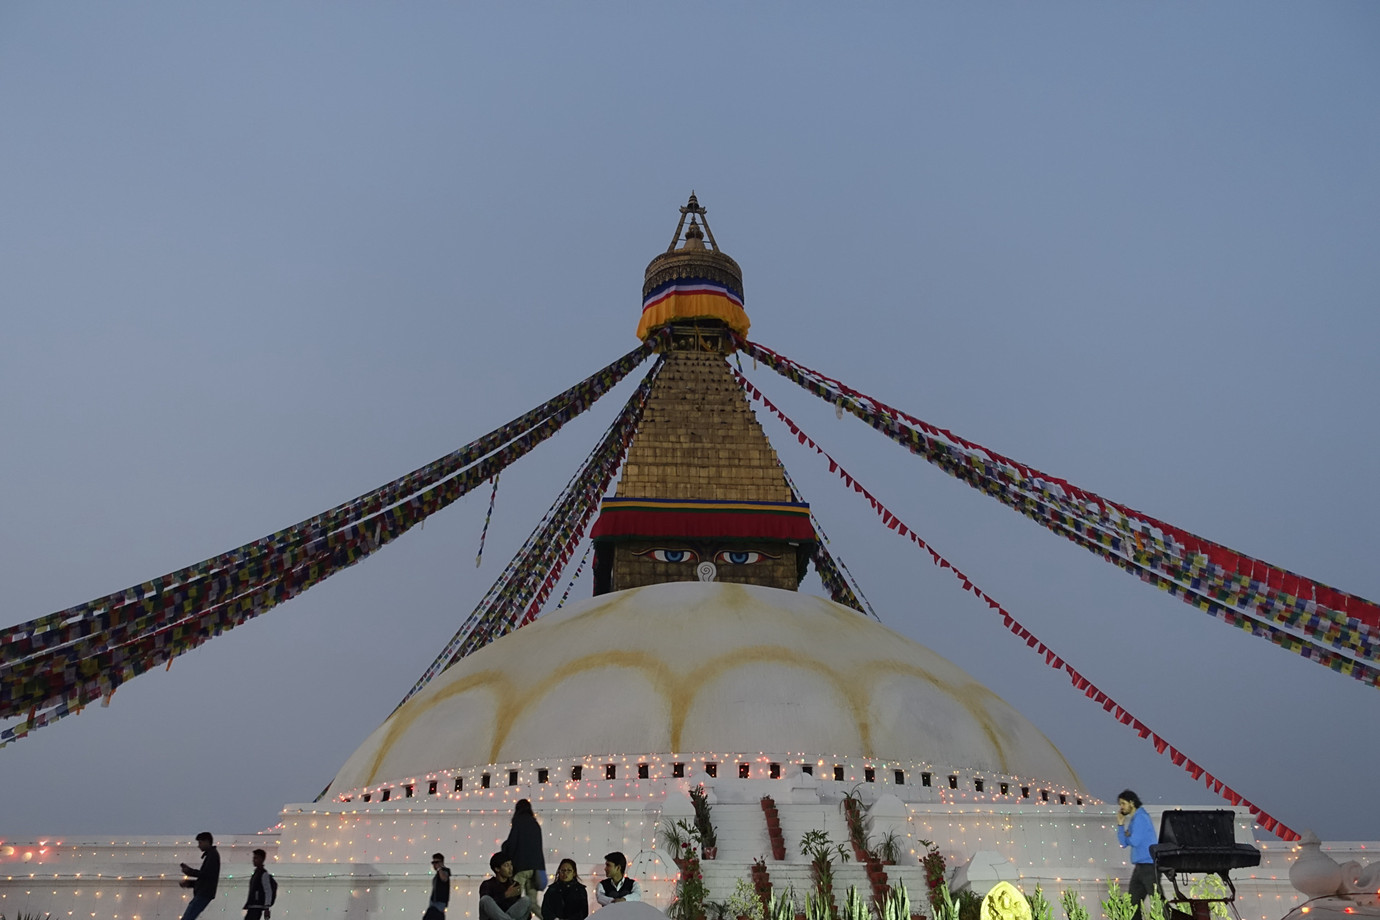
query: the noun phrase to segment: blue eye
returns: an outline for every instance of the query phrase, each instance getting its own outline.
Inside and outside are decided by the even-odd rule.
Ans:
[[[655,561],[675,564],[690,563],[697,561],[697,555],[693,550],[679,549],[670,549],[658,548],[635,554],[649,556]]]
[[[741,565],[755,564],[763,559],[763,553],[751,551],[722,551],[717,554],[715,561],[720,564]]]

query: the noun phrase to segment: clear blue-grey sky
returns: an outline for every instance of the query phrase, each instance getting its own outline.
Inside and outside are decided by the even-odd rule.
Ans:
[[[743,265],[754,339],[929,421],[1214,540],[1367,597],[1380,598],[1376,410],[1380,278],[1380,6],[1251,2],[1212,3],[770,4],[6,4],[0,11],[0,576],[6,625],[63,608],[240,545],[395,478],[517,415],[634,346],[643,267],[669,241],[679,205],[697,190],[720,245]],[[118,692],[113,700],[0,751],[4,836],[254,831],[273,824],[280,804],[311,799],[398,700],[475,603],[608,422],[626,387],[504,476],[482,569],[473,562],[488,495],[466,499],[365,563]],[[1380,693],[1213,621],[1024,520],[760,369],[750,375],[898,514],[1068,660],[1192,758],[1289,824],[1334,839],[1376,839],[1370,784],[1380,755]],[[766,419],[762,422],[883,621],[966,667],[1043,728],[1103,799],[1130,785],[1148,802],[1213,803],[1212,796],[1056,674]]]

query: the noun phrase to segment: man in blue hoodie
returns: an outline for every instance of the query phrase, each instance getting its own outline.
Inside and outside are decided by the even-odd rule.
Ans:
[[[1118,797],[1117,838],[1122,847],[1129,847],[1133,870],[1128,886],[1128,893],[1136,909],[1131,920],[1141,920],[1142,914],[1141,908],[1142,902],[1155,888],[1157,882],[1150,847],[1157,843],[1157,836],[1150,817],[1136,793],[1128,789],[1121,792]]]

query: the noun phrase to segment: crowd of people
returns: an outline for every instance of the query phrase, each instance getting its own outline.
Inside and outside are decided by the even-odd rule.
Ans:
[[[560,860],[555,879],[548,883],[541,827],[527,798],[517,802],[509,834],[500,851],[489,858],[492,877],[484,880],[479,887],[479,913],[482,920],[585,920],[589,912],[588,890],[578,875],[576,863],[568,858]],[[195,839],[202,855],[200,866],[179,865],[185,877],[179,884],[193,891],[181,920],[196,920],[217,895],[221,864],[212,834],[202,831]],[[642,900],[642,892],[636,880],[626,875],[627,860],[623,853],[615,851],[605,856],[605,876],[595,887],[595,898],[600,906],[618,902]],[[252,850],[252,868],[244,920],[271,920],[271,909],[276,899],[277,882],[265,869],[266,850]],[[444,920],[449,905],[451,873],[441,852],[432,854],[433,878],[423,920]]]
[[[568,858],[560,860],[555,879],[548,882],[541,828],[529,800],[523,799],[516,804],[509,834],[501,849],[490,857],[492,877],[484,880],[479,887],[479,912],[481,920],[584,920],[589,914],[588,889],[579,878],[576,863]],[[626,875],[627,859],[622,852],[615,851],[605,855],[604,876],[595,887],[595,898],[600,906],[618,902],[642,900],[642,892],[636,880]],[[448,883],[449,874],[442,863],[435,878],[439,879],[444,871]],[[424,920],[444,920],[434,916]]]
[[[568,857],[560,860],[555,879],[548,882],[541,828],[528,799],[517,802],[509,834],[501,849],[488,860],[493,875],[480,883],[478,908],[481,920],[585,920],[589,912],[588,890],[579,878],[576,863]],[[1156,883],[1150,847],[1157,841],[1153,826],[1138,796],[1129,789],[1118,796],[1117,838],[1121,846],[1130,849],[1133,872],[1127,889],[1136,908],[1133,920],[1141,919],[1141,903]],[[179,884],[194,891],[181,920],[195,920],[216,896],[221,861],[210,832],[202,832],[195,838],[203,856],[200,867],[180,864],[186,879]],[[626,875],[627,858],[621,851],[605,855],[604,876],[595,886],[595,899],[600,906],[643,899],[638,881]],[[265,850],[255,849],[252,854],[253,872],[250,878],[245,920],[271,920],[271,908],[276,898],[277,883],[264,867]],[[451,873],[441,852],[432,855],[433,876],[429,900],[422,920],[444,920],[449,901]]]

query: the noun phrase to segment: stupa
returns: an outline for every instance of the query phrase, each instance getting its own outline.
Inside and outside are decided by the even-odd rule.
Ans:
[[[793,490],[727,361],[749,329],[741,268],[715,242],[706,211],[691,195],[669,247],[646,267],[638,337],[656,344],[659,362],[618,482],[594,523],[594,597],[552,612],[457,660],[399,706],[349,757],[318,801],[285,806],[277,833],[221,840],[225,865],[248,863],[241,849],[265,847],[281,886],[276,920],[403,914],[424,908],[432,852],[446,852],[454,872],[450,915],[476,917],[476,890],[507,830],[515,801],[530,798],[543,825],[548,864],[571,857],[588,883],[600,877],[605,852],[622,850],[654,906],[670,904],[677,869],[658,830],[693,813],[689,792],[702,788],[712,808],[717,854],[701,863],[712,898],[726,899],[757,860],[777,891],[810,889],[810,865],[797,843],[811,829],[848,843],[848,807],[866,810],[875,839],[894,842],[897,860],[879,877],[855,861],[837,867],[837,890],[853,884],[867,897],[901,881],[927,916],[925,858],[932,848],[946,860],[951,884],[984,892],[998,880],[1078,892],[1096,910],[1107,880],[1130,873],[1113,833],[1114,809],[1089,792],[1056,747],[1023,715],[953,663],[844,604],[797,591],[809,567],[827,564],[806,505]],[[33,865],[58,873],[121,876],[96,903],[78,882],[45,884],[44,912],[136,920],[179,917],[184,897],[163,874],[186,853],[186,842],[165,839],[117,845],[84,840],[51,849]],[[1275,920],[1300,900],[1287,881],[1289,845],[1257,841],[1246,809],[1237,809],[1237,839],[1261,846],[1266,860],[1251,878],[1237,878],[1242,916]],[[34,886],[0,878],[0,908],[27,909]],[[202,916],[237,912],[231,895]]]

